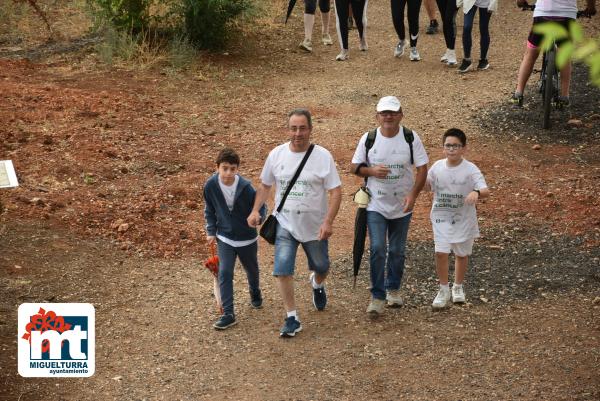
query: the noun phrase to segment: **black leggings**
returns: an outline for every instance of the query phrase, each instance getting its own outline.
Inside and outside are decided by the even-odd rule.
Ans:
[[[456,0],[436,0],[440,13],[442,19],[443,31],[447,49],[454,50],[455,46],[456,34],[456,26],[455,19],[458,8],[456,6]]]
[[[404,11],[406,5],[408,2],[408,20],[410,39],[410,46],[415,47],[417,43],[419,28],[419,17],[422,0],[391,0],[391,11],[393,24],[399,39],[403,41],[405,38]]]
[[[304,0],[305,8],[304,13],[307,14],[315,14],[316,10],[317,2],[317,0]],[[320,12],[322,13],[326,13],[330,11],[330,0],[318,0]]]
[[[348,49],[348,8],[351,3],[354,20],[360,37],[363,38],[365,25],[364,24],[363,17],[365,17],[368,0],[335,0],[336,18],[336,23],[338,30],[339,39],[343,49]]]

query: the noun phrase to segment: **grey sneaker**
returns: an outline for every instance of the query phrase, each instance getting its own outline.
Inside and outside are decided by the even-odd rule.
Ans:
[[[444,289],[440,287],[440,288],[432,304],[432,308],[435,309],[441,309],[446,308],[451,297],[450,290],[451,289]]]
[[[336,61],[344,61],[349,59],[349,57],[348,50],[344,49],[336,56]]]
[[[416,47],[411,47],[410,53],[409,56],[410,61],[420,61],[420,55]]]
[[[329,46],[333,44],[332,38],[331,37],[329,33],[325,33],[327,34],[323,34],[322,39],[323,44],[327,46]]]
[[[301,43],[300,42],[299,48],[307,52],[312,52],[312,44],[311,40],[305,38]]]
[[[400,290],[388,290],[386,294],[386,298],[388,307],[399,307],[403,306],[403,301],[400,295]]]
[[[465,303],[465,294],[464,289],[462,285],[458,285],[454,284],[452,288],[452,299],[453,303]]]
[[[359,50],[362,51],[367,51],[368,49],[368,45],[365,37],[364,37],[360,39]]]
[[[399,41],[399,42],[395,48],[394,53],[394,57],[401,57],[404,53],[406,47],[408,43],[405,38],[405,40],[404,40]]]
[[[366,312],[372,316],[376,316],[381,315],[384,311],[386,301],[374,298],[372,298],[370,303],[366,311]]]

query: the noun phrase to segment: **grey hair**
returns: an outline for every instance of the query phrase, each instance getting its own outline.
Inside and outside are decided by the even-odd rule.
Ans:
[[[288,117],[288,126],[289,124],[289,119],[293,116],[305,116],[307,120],[309,128],[312,129],[312,119],[311,114],[308,109],[302,108],[296,108],[289,112]]]

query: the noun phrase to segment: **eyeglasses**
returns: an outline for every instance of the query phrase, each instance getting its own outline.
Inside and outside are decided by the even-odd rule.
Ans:
[[[455,150],[460,149],[464,146],[461,144],[445,144],[443,145],[444,149],[449,150]]]
[[[400,111],[383,111],[381,112],[376,113],[384,117],[389,116],[396,116],[400,114],[402,112]]]
[[[289,131],[294,132],[302,132],[300,133],[306,132],[310,130],[310,128],[306,126],[289,126],[288,129]]]

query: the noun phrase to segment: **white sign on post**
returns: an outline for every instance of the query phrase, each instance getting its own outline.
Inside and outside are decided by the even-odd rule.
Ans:
[[[18,182],[12,161],[10,160],[2,160],[0,163],[0,188],[18,187]]]

